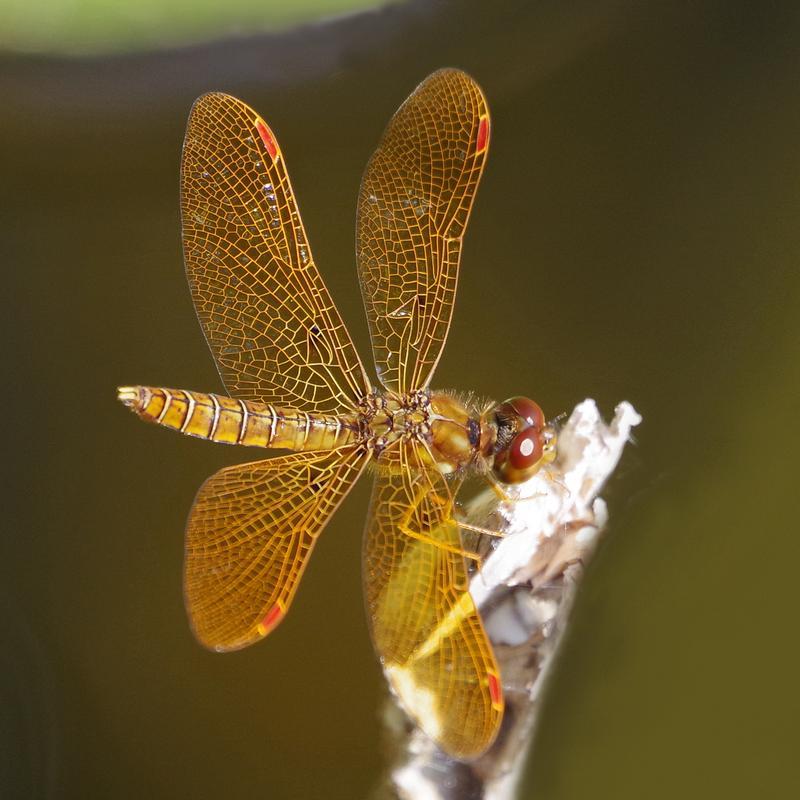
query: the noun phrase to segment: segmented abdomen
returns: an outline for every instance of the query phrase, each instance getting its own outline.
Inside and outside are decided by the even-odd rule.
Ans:
[[[172,389],[139,386],[118,388],[118,398],[142,418],[186,434],[222,443],[295,450],[325,450],[338,448],[358,440],[358,426],[356,417],[347,415],[339,416],[317,414],[219,395]]]

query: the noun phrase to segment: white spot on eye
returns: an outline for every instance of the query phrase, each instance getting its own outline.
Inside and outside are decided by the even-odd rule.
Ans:
[[[530,438],[526,438],[521,442],[520,447],[520,454],[525,457],[529,456],[533,452],[534,448],[534,443]]]

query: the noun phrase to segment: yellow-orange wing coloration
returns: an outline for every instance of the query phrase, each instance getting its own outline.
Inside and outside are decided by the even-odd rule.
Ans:
[[[469,582],[458,525],[453,517],[453,501],[448,484],[438,470],[428,465],[427,454],[420,443],[412,442],[393,451],[396,462],[377,476],[364,543],[364,577],[366,602],[373,641],[396,693],[423,730],[451,755],[466,758],[482,753],[494,739],[502,719],[503,703],[498,666],[469,591]]]
[[[449,329],[456,290],[462,239],[487,154],[490,124],[486,102],[479,86],[464,72],[448,69],[431,74],[395,113],[367,167],[361,184],[357,216],[357,259],[378,376],[385,387],[402,393],[426,387],[440,356]]]
[[[347,448],[325,452],[301,453],[224,468],[208,479],[199,491],[187,525],[184,588],[187,608],[196,637],[207,647],[221,651],[240,649],[264,637],[284,619],[318,535],[363,470],[367,458],[363,450]]]
[[[188,122],[181,169],[181,203],[186,270],[194,303],[203,329],[227,389],[236,398],[300,409],[300,413],[351,414],[370,388],[350,338],[313,261],[278,142],[266,123],[243,102],[223,94],[206,94],[195,103]],[[202,643],[215,650],[237,650],[263,637],[281,621],[292,599],[315,540],[364,467],[365,449],[344,448],[328,452],[304,453],[223,469],[207,481],[198,493],[186,529],[185,600],[194,631]]]
[[[470,77],[457,70],[441,70],[425,80],[394,115],[365,171],[358,202],[357,259],[378,376],[385,388],[402,394],[427,387],[449,330],[457,282],[462,239],[485,160],[489,141],[489,116],[483,93]],[[452,755],[469,758],[483,752],[494,739],[502,719],[503,701],[498,666],[471,596],[459,529],[455,519],[451,489],[420,440],[404,439],[382,453],[364,543],[364,584],[372,638],[396,693],[423,730]]]
[[[188,279],[196,311],[228,392],[235,397],[325,413],[352,410],[370,388],[352,341],[313,261],[278,142],[265,122],[243,102],[227,95],[212,92],[199,98],[191,111],[184,144],[181,171],[181,202],[184,252]]]

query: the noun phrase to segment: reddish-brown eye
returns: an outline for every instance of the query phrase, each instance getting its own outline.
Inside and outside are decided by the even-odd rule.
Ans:
[[[516,396],[506,401],[505,405],[510,406],[519,416],[526,423],[524,427],[531,427],[540,430],[544,427],[546,421],[542,410],[538,404],[531,399],[521,396]]]
[[[535,465],[542,458],[543,445],[542,438],[539,431],[532,427],[525,430],[514,437],[509,448],[508,457],[511,466],[517,470],[525,470]]]

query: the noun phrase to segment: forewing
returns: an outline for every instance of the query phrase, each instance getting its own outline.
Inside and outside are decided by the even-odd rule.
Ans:
[[[265,122],[241,100],[214,92],[198,98],[190,114],[183,151],[181,174],[181,202],[185,263],[193,301],[204,332],[228,392],[235,397],[333,414],[354,407],[369,388],[352,341],[313,261],[279,145]]]
[[[184,589],[186,606],[196,638],[205,646],[222,652],[242,648],[262,638],[279,624],[288,610],[317,538],[364,468],[365,454],[355,447],[323,452],[307,452],[224,468],[208,479],[198,492],[187,525],[185,551]]]
[[[503,705],[498,666],[471,596],[458,527],[453,518],[453,500],[445,480],[437,469],[424,466],[425,457],[411,442],[397,452],[397,462],[377,475],[365,537],[363,567],[367,608],[373,642],[394,689],[407,711],[424,731],[445,751],[460,758],[474,757],[484,751],[494,739],[502,719]]]
[[[357,259],[378,377],[387,389],[403,392],[426,387],[440,356],[449,330],[457,284],[462,239],[488,150],[490,120],[484,96],[476,83],[463,72],[446,68],[428,77],[411,95],[393,117],[367,167],[361,184],[357,217]]]

